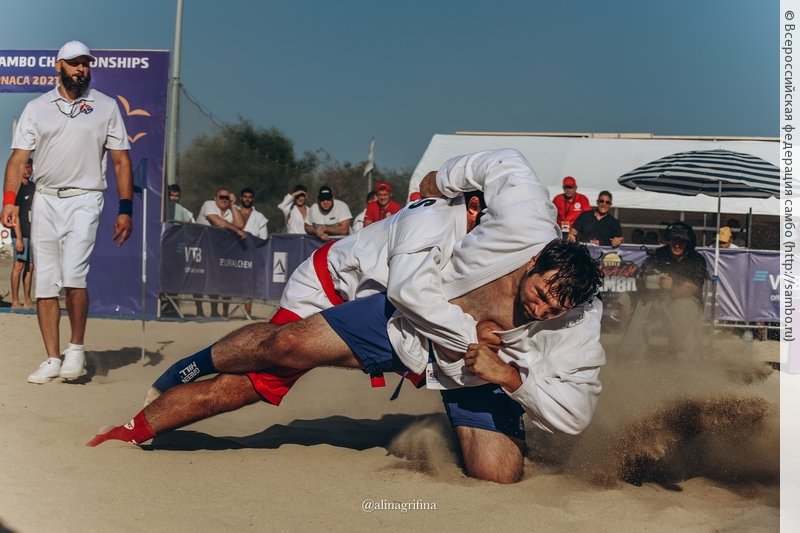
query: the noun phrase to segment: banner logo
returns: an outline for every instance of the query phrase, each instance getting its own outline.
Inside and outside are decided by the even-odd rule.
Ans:
[[[288,256],[287,252],[273,252],[273,258],[272,281],[274,283],[286,283],[286,278],[287,264]]]

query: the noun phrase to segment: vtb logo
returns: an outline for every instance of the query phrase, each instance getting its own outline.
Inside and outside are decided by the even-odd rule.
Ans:
[[[188,247],[188,246],[184,248],[185,261],[190,263],[190,261],[197,263],[202,262],[202,248],[198,247]]]
[[[772,289],[777,290],[779,286],[780,282],[780,275],[776,275],[770,274],[765,270],[759,270],[755,272],[753,278],[753,282],[764,282],[769,280]]]

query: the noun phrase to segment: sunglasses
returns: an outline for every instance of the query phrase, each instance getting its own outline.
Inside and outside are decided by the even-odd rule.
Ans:
[[[219,195],[217,198],[221,200],[228,201],[230,200],[230,196],[228,195]]]
[[[597,204],[600,205],[612,205],[612,203],[611,201],[603,200],[597,200]]]
[[[565,185],[561,188],[566,189],[573,189],[576,187],[574,186],[569,186]]]

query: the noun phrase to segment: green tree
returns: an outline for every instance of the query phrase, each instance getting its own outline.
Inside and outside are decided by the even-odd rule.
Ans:
[[[255,205],[269,220],[269,233],[282,232],[285,226],[284,216],[276,206],[295,184],[304,184],[309,190],[309,205],[315,203],[318,188],[326,184],[333,189],[336,198],[347,203],[354,216],[365,208],[365,197],[368,190],[368,178],[362,173],[367,161],[356,163],[335,161],[327,151],[320,149],[315,152],[305,152],[300,160],[295,156],[293,142],[276,128],[267,129],[255,127],[249,120],[241,118],[237,124],[221,126],[214,135],[199,136],[180,157],[177,176],[183,192],[182,204],[197,215],[202,203],[213,198],[214,192],[220,187],[228,187],[238,196],[242,188],[251,187],[255,192]],[[403,204],[406,199],[411,170],[396,171],[376,167],[372,173],[372,185],[381,180],[391,183],[394,199]]]
[[[212,199],[216,189],[223,186],[229,188],[238,196],[241,188],[250,187],[255,191],[256,206],[269,220],[270,233],[282,231],[284,224],[283,215],[276,206],[295,183],[310,180],[318,163],[318,159],[313,153],[307,153],[299,160],[295,157],[293,142],[276,128],[265,129],[255,127],[249,120],[240,119],[239,123],[224,126],[213,136],[201,136],[180,156],[178,171],[178,180],[183,192],[182,204],[196,214],[204,201]]]

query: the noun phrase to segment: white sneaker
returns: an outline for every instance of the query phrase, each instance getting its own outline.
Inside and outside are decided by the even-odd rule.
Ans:
[[[60,372],[60,377],[64,379],[76,379],[85,373],[85,352],[82,346],[71,345],[63,352],[64,358]]]
[[[61,360],[57,358],[49,358],[40,365],[37,370],[27,377],[27,383],[44,384],[60,376],[61,364]]]

